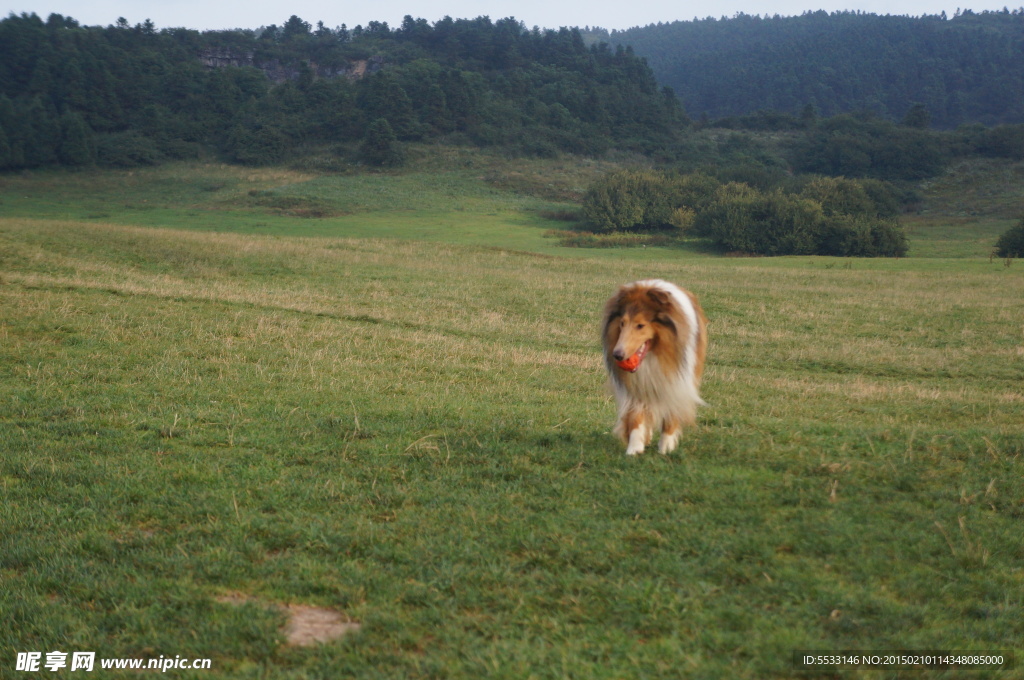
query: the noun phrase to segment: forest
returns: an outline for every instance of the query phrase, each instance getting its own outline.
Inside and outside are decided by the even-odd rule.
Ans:
[[[689,171],[713,169],[725,179],[757,184],[789,171],[908,181],[937,174],[951,156],[973,154],[1024,158],[1024,71],[1020,70],[1024,11],[919,18],[819,12],[784,19],[748,17],[667,24],[605,35],[591,29],[530,29],[513,18],[443,19],[432,24],[408,15],[397,28],[381,22],[331,28],[292,16],[285,23],[257,29],[201,32],[184,28],[157,29],[151,22],[88,27],[61,15],[12,14],[0,21],[0,171],[60,165],[126,167],[213,155],[229,162],[257,165],[283,163],[316,149],[348,162],[384,166],[401,165],[405,143],[432,142],[493,148],[507,154],[546,157],[564,153],[598,156],[617,148]],[[782,148],[766,152],[744,135],[699,135],[708,129],[783,132]]]
[[[578,29],[530,30],[514,19],[444,19],[433,24],[407,16],[399,28],[376,22],[354,28],[314,26],[293,15],[284,25],[252,30],[201,32],[180,28],[159,30],[148,21],[131,27],[124,19],[108,27],[88,27],[61,15],[12,14],[0,22],[0,169],[90,165],[128,166],[215,152],[231,162],[272,165],[310,146],[333,146],[339,154],[358,153],[361,144],[368,161],[386,164],[397,160],[387,145],[444,138],[449,143],[508,148],[512,153],[547,156],[562,152],[598,154],[613,146],[643,153],[673,144],[685,119],[674,92],[660,88],[648,66],[628,48],[612,49],[605,43],[586,46]]]
[[[1024,9],[996,12],[959,12],[951,18],[943,14],[917,17],[882,15],[854,12],[810,12],[795,17],[737,15],[731,18],[679,21],[610,32],[598,30],[587,33],[590,39],[629,45],[648,62],[659,82],[675,89],[692,118],[720,119],[766,109],[797,114],[807,105],[825,117],[864,109],[891,120],[899,120],[917,103],[929,110],[933,126],[950,129],[969,122],[991,126],[1024,121]]]

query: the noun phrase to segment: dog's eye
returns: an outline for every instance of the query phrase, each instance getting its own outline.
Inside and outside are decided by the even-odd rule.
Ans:
[[[645,324],[637,324],[636,327],[639,331],[639,329],[643,329],[645,326]]]

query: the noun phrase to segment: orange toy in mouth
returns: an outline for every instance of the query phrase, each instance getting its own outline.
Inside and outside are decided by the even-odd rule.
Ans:
[[[636,371],[640,365],[647,351],[648,346],[648,342],[644,342],[634,355],[626,359],[616,362],[619,368],[632,373]]]

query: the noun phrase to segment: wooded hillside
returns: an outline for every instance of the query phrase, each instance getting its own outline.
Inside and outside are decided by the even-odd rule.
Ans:
[[[715,119],[767,110],[797,113],[810,104],[823,117],[866,109],[891,120],[901,120],[915,104],[923,104],[935,126],[949,129],[968,122],[989,125],[1024,122],[1024,10],[1008,11],[913,17],[844,12],[831,14],[820,11],[793,17],[738,15],[731,18],[671,22],[593,36],[617,44],[627,44],[647,60],[659,81],[677,91],[689,116]]]
[[[87,27],[62,15],[13,14],[0,21],[0,171],[49,166],[130,166],[208,155],[243,164],[270,165],[313,154],[347,163],[402,164],[405,141],[488,147],[513,155],[550,156],[565,152],[596,156],[614,148],[636,152],[689,169],[770,166],[768,170],[911,180],[936,174],[949,157],[974,153],[1020,159],[1024,150],[1024,106],[1024,11],[919,18],[816,13],[790,18],[747,17],[666,24],[604,36],[636,43],[639,49],[600,41],[594,31],[529,29],[514,19],[443,19],[433,24],[407,16],[398,28],[379,22],[353,28],[314,26],[294,15],[281,26],[216,32],[157,28],[150,23]],[[687,112],[700,123],[709,115],[720,128],[786,131],[784,158],[766,160],[739,137],[700,137]],[[954,133],[927,129],[965,124]]]
[[[358,145],[376,120],[399,141],[444,138],[456,143],[506,147],[513,152],[545,156],[561,151],[597,154],[612,146],[646,152],[672,142],[684,120],[676,96],[660,88],[647,65],[630,50],[601,44],[588,47],[577,30],[530,30],[514,19],[444,19],[433,24],[409,17],[397,28],[376,21],[356,29],[316,27],[293,15],[284,25],[255,30],[204,32],[182,29],[158,30],[149,22],[131,27],[123,20],[109,27],[86,27],[64,16],[11,15],[0,22],[0,169],[102,163],[118,166],[154,162],[161,158],[195,156],[202,149],[214,149],[231,161],[272,164],[309,145]]]

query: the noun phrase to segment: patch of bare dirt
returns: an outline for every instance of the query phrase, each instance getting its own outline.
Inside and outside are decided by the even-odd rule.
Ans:
[[[335,640],[360,629],[361,624],[350,619],[342,612],[330,609],[298,604],[283,604],[263,601],[242,593],[231,593],[215,597],[216,602],[237,606],[249,603],[253,603],[264,607],[277,609],[286,615],[287,621],[282,631],[289,646],[310,646]]]

